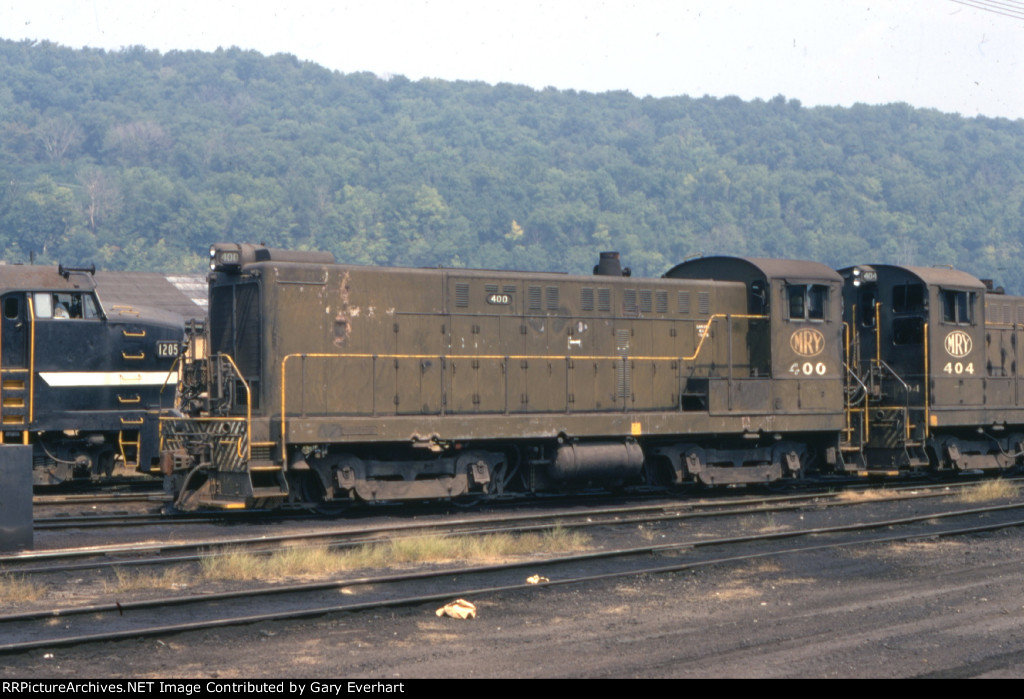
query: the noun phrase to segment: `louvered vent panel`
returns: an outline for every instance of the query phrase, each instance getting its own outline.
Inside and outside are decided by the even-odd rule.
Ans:
[[[691,310],[690,305],[690,293],[687,291],[680,291],[678,294],[678,312],[681,314],[690,314]]]

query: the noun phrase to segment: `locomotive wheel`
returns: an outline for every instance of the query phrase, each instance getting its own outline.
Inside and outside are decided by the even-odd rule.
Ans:
[[[476,506],[486,499],[487,496],[477,495],[475,496],[467,496],[451,499],[451,503],[456,507],[469,509]]]
[[[97,473],[102,476],[109,478],[113,474],[115,462],[115,455],[113,450],[105,450],[96,455],[95,460]]]
[[[298,489],[302,499],[303,506],[308,507],[318,513],[326,515],[338,515],[345,511],[350,505],[350,501],[327,500],[325,491],[320,478],[314,470],[299,473]]]
[[[503,495],[509,490],[508,486],[512,483],[514,478],[518,475],[518,453],[516,453],[517,462],[516,465],[511,465],[506,454],[506,459],[500,462],[492,471],[491,478],[491,482],[485,492],[492,497],[498,497]]]

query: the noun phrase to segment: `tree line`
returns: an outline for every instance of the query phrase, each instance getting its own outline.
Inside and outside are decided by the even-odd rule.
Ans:
[[[637,274],[658,275],[688,256],[714,253],[813,259],[838,267],[856,263],[950,264],[1024,292],[1024,271],[1011,262],[1022,253],[1021,222],[1024,211],[1024,121],[964,117],[901,105],[808,108],[781,96],[766,101],[703,97],[638,98],[626,92],[590,93],[519,86],[344,74],[286,55],[267,56],[235,48],[212,52],[73,49],[50,43],[0,41],[0,249],[6,262],[89,263],[111,269],[201,271],[210,242],[248,241],[289,248],[331,250],[340,261],[362,264],[512,268],[587,273],[601,250],[618,250]]]

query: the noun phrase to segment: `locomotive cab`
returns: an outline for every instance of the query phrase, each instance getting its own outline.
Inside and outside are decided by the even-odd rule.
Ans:
[[[748,395],[736,398],[752,400],[747,408],[787,413],[826,410],[825,420],[834,419],[840,414],[835,410],[841,390],[842,370],[840,359],[841,335],[841,279],[835,272],[824,265],[808,262],[751,258],[709,257],[691,260],[676,266],[665,275],[668,279],[703,278],[721,281],[740,281],[747,285],[748,293],[748,313],[752,319],[750,331],[746,333],[746,352],[755,360],[751,368]]]
[[[709,411],[715,414],[769,415],[787,428],[789,442],[775,445],[770,461],[777,465],[779,449],[788,450],[782,462],[791,475],[799,475],[806,464],[814,463],[820,469],[835,467],[841,457],[836,440],[821,436],[819,429],[836,435],[842,424],[841,397],[843,393],[841,351],[841,277],[825,265],[803,261],[727,257],[696,258],[675,266],[664,276],[674,279],[707,279],[719,282],[741,282],[747,287],[747,330],[740,334],[742,347],[733,342],[731,355],[744,354],[750,358],[750,374],[709,382]],[[759,462],[764,456],[751,449],[734,449],[733,464]],[[752,430],[744,436],[752,440],[755,436]],[[728,328],[742,316],[733,316]]]

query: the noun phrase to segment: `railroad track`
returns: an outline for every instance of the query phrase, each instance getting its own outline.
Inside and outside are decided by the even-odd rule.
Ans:
[[[163,526],[218,522],[231,522],[240,523],[266,520],[268,513],[256,512],[245,512],[233,516],[229,514],[206,514],[184,513],[172,515],[166,515],[147,513],[100,514],[90,515],[66,515],[51,517],[38,517],[33,519],[33,528],[37,531],[88,528],[136,528],[146,526]],[[278,513],[273,517],[273,521],[322,518],[312,514],[288,514]]]
[[[805,508],[841,507],[860,504],[842,493],[800,494],[760,497],[732,497],[698,501],[689,500],[567,509],[526,512],[502,512],[496,515],[466,514],[455,519],[449,516],[431,521],[393,522],[362,524],[351,522],[328,527],[307,528],[280,534],[259,534],[251,536],[207,538],[189,541],[91,546],[34,551],[0,556],[0,563],[6,570],[26,574],[52,573],[59,570],[77,570],[190,562],[225,551],[245,550],[259,554],[272,553],[285,544],[292,546],[301,543],[341,548],[406,537],[441,535],[479,536],[500,533],[516,534],[559,527],[576,529],[700,520],[713,517],[736,517],[798,511]],[[946,497],[958,491],[945,484],[881,490],[888,502]],[[68,527],[111,526],[124,519],[126,526],[138,521],[148,522],[147,515],[106,517],[59,518],[50,526],[50,521],[43,522],[39,529]],[[171,524],[210,524],[208,516],[178,515],[160,521]],[[234,523],[254,521],[255,513],[239,513],[238,517],[227,516],[224,521]],[[278,513],[271,521],[279,522],[287,519]],[[973,483],[960,488],[980,487]]]
[[[0,616],[0,653],[14,653],[35,649],[167,634],[260,622],[296,620],[321,615],[402,606],[437,604],[457,598],[480,598],[504,593],[554,586],[590,583],[610,578],[669,573],[748,560],[823,549],[873,545],[926,538],[959,536],[1024,526],[1024,503],[1017,502],[979,507],[964,507],[906,517],[710,538],[688,538],[662,543],[646,543],[575,554],[532,557],[499,565],[443,567],[404,573],[349,577],[329,582],[262,586],[229,592],[183,595],[138,601],[83,605]],[[269,611],[253,614],[253,603],[257,598]],[[530,573],[545,578],[533,585],[525,581]],[[190,621],[166,624],[170,614]],[[349,599],[338,603],[339,591]]]
[[[168,501],[170,497],[157,494],[160,489],[154,488],[149,492],[116,492],[85,494],[63,494],[33,495],[33,506],[76,505],[85,505],[152,501],[156,499]]]
[[[38,531],[77,528],[105,528],[159,526],[213,522],[247,522],[272,520],[319,519],[330,516],[307,511],[270,511],[248,510],[240,512],[229,511],[189,513],[97,513],[40,517],[34,518],[34,528]],[[877,484],[864,484],[863,479],[848,483],[844,481],[807,486],[795,491],[778,493],[760,498],[764,502],[813,500],[835,496],[838,488],[844,491],[878,490]],[[560,504],[604,508],[609,500],[615,501],[615,495],[592,497],[571,496],[559,498],[548,498],[538,501],[508,500],[488,501],[483,506],[490,508]],[[730,502],[741,502],[753,507],[759,496],[739,498],[704,492],[701,500],[680,500],[672,505],[681,509],[692,508],[706,511]],[[85,496],[55,501],[50,504],[63,505],[87,505],[101,503],[123,504],[130,502],[167,502],[166,496],[126,495],[121,497],[111,496],[98,500]],[[971,487],[971,482],[960,481],[954,485],[947,482],[886,486],[884,492],[940,492],[951,487]],[[663,505],[636,505],[636,511],[666,507]],[[426,512],[445,511],[436,505],[430,505]],[[1011,482],[1024,482],[1023,479],[1005,479]],[[360,515],[369,514],[368,510],[361,510]],[[457,511],[464,511],[468,508],[456,507]]]
[[[52,499],[83,497],[102,497],[102,495],[160,491],[164,488],[162,479],[142,476],[131,476],[115,477],[96,482],[75,481],[53,486],[34,486],[35,498]]]

